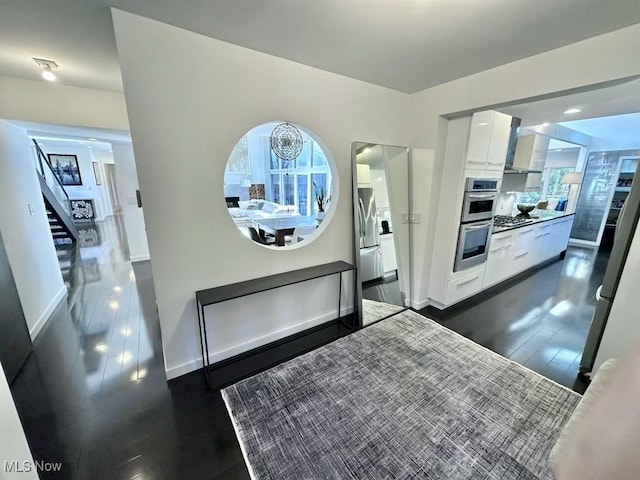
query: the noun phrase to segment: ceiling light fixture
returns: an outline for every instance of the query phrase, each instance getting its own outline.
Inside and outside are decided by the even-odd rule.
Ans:
[[[95,138],[88,138],[88,140],[94,142],[98,140]]]
[[[564,114],[573,114],[581,112],[581,109],[575,108],[570,108],[565,111],[564,110]]]
[[[55,61],[33,57],[33,59],[38,66],[43,70],[41,74],[43,78],[48,81],[54,81],[58,79],[53,71],[59,67]]]

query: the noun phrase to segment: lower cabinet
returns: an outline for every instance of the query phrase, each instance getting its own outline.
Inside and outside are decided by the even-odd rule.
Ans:
[[[502,232],[504,233],[494,234],[492,237],[489,249],[488,259],[486,265],[483,283],[483,289],[500,282],[505,279],[513,275],[512,259],[514,247],[514,234],[511,232]]]
[[[548,260],[566,250],[574,217],[569,217],[552,220],[535,225],[531,225],[504,232],[494,234],[491,241],[482,287],[487,288]]]
[[[483,287],[483,278],[485,269],[479,269],[467,275],[461,276],[449,282],[447,286],[446,299],[446,305],[450,305],[460,300],[480,292]]]
[[[383,262],[383,272],[388,273],[397,270],[397,262],[396,257],[395,244],[393,234],[385,234],[380,236],[380,240]]]

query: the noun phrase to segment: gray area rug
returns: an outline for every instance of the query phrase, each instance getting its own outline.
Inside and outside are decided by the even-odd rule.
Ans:
[[[404,307],[362,298],[363,312],[363,325],[369,325],[377,321],[390,316],[404,310]]]
[[[506,359],[411,311],[405,311],[309,353],[224,389],[222,393],[241,445],[250,472],[253,479],[409,479],[552,479],[547,458],[561,428],[579,401],[579,395],[517,364]]]

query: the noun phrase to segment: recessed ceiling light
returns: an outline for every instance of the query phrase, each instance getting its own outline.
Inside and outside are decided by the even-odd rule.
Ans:
[[[95,138],[88,138],[89,141],[97,141],[97,139]]]
[[[33,57],[34,62],[43,70],[41,74],[44,79],[48,81],[54,81],[57,79],[53,71],[59,67],[55,61],[39,58]]]
[[[581,112],[581,109],[575,108],[569,108],[568,110],[564,111],[564,114],[573,114]]]
[[[488,122],[482,122],[477,125],[481,126],[485,126],[489,124]]]
[[[48,70],[44,70],[42,73],[43,80],[44,79],[48,81],[56,81],[57,79],[56,75],[52,72]]]

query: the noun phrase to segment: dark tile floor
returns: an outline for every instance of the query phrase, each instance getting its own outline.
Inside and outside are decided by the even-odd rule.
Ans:
[[[249,479],[234,431],[219,393],[207,391],[201,372],[195,372],[166,383],[161,342],[150,266],[148,262],[137,263],[134,267],[127,261],[121,224],[117,219],[96,225],[100,233],[81,248],[82,265],[86,266],[83,279],[75,283],[67,303],[61,304],[35,344],[35,349],[11,389],[35,460],[64,462],[62,473],[42,473],[40,478],[100,479]],[[453,313],[440,320],[445,325],[566,385],[570,385],[577,367],[579,353],[594,306],[592,297],[606,264],[605,257],[589,250],[571,249],[565,259],[548,266],[487,300]]]
[[[583,393],[586,387],[586,382],[578,377],[581,354],[595,308],[595,291],[602,281],[610,252],[604,249],[570,247],[567,251],[565,258],[545,266],[478,301],[467,303],[462,307],[442,312],[427,307],[421,313],[486,347],[576,391]]]

